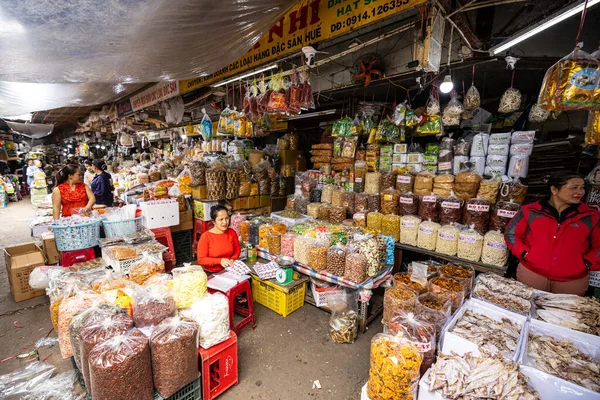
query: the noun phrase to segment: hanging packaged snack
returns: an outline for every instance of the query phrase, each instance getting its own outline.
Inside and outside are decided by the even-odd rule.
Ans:
[[[595,145],[600,144],[600,111],[589,111],[588,115],[588,119],[585,137],[585,143],[588,144]]]
[[[497,231],[489,231],[484,236],[481,260],[484,263],[500,267],[504,267],[506,265],[508,258],[508,251],[503,234]]]
[[[393,143],[400,143],[405,141],[405,128],[402,126],[400,127],[393,124],[389,124],[387,127],[386,136],[387,141]]]
[[[504,232],[506,226],[509,222],[516,214],[520,207],[518,204],[513,202],[499,201],[496,205],[491,217],[489,225],[489,229],[495,231]]]
[[[227,105],[221,113],[218,122],[217,133],[222,134],[233,134],[234,123],[231,115],[233,111]]]
[[[386,215],[389,214],[398,214],[399,210],[399,192],[394,189],[387,189],[381,192],[381,212]]]
[[[509,113],[514,112],[519,110],[521,103],[521,95],[520,91],[512,87],[510,87],[505,91],[501,97],[498,112],[501,113]]]
[[[384,306],[382,323],[388,325],[395,313],[399,311],[414,312],[416,303],[417,296],[416,292],[403,286],[394,286],[386,290],[384,297]]]
[[[433,194],[428,195],[420,197],[418,209],[418,216],[424,221],[439,222],[439,210],[440,212],[439,204],[439,200],[437,196]]]
[[[406,215],[401,217],[400,243],[401,243],[413,246],[417,246],[417,240],[419,228],[421,222],[420,218],[413,215]]]
[[[401,103],[396,106],[393,116],[393,121],[396,126],[404,126],[406,122],[406,116],[407,108],[405,103]]]
[[[457,254],[458,257],[468,260],[478,262],[481,257],[483,245],[483,236],[472,227],[462,231],[459,235]]]
[[[414,176],[406,172],[398,173],[396,179],[396,190],[401,194],[407,193],[413,191],[414,180]]]
[[[420,369],[422,358],[417,346],[404,337],[385,334],[378,334],[371,340],[371,348],[369,378],[367,386],[367,394],[369,399],[376,400],[405,400],[417,398],[418,384],[420,376]]]
[[[457,98],[455,93],[453,91],[451,99],[444,109],[442,116],[442,123],[446,126],[456,126],[460,124],[460,119],[461,115],[464,110],[463,106]]]
[[[431,194],[433,190],[433,182],[435,176],[431,173],[427,171],[420,173],[416,175],[413,191],[416,195],[422,196]]]
[[[463,224],[474,227],[474,229],[483,234],[488,231],[487,230],[491,213],[491,203],[486,200],[478,198],[474,198],[465,202],[465,205],[463,213]]]
[[[477,193],[477,197],[488,201],[493,204],[495,203],[498,195],[501,184],[501,178],[494,178],[487,180],[482,180]]]
[[[417,246],[427,250],[435,250],[436,246],[437,238],[437,232],[441,226],[439,224],[434,222],[428,221],[422,221],[418,229]]]
[[[368,194],[368,211],[371,212],[379,212],[380,210],[380,194],[376,193],[378,194]]]
[[[419,207],[419,201],[420,199],[418,195],[411,193],[413,192],[410,192],[399,195],[399,204],[398,211],[399,215],[403,216],[408,215],[417,215]]]
[[[383,215],[381,222],[381,234],[386,236],[391,237],[396,241],[399,241],[400,237],[400,223],[401,217],[397,215],[392,214],[388,215]]]
[[[461,172],[456,175],[455,180],[454,191],[455,195],[463,200],[467,200],[476,197],[480,182],[483,178],[481,176],[467,170]]]
[[[444,225],[447,224],[460,223],[462,220],[462,201],[452,193],[447,197],[441,199],[440,204],[440,223]]]

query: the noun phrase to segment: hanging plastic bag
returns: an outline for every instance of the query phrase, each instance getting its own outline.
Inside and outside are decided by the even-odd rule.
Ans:
[[[151,145],[150,141],[146,135],[141,135],[141,145],[142,149],[147,149],[151,147]]]
[[[301,108],[306,110],[311,109],[315,109],[315,104],[314,100],[313,91],[308,78],[308,71],[303,71],[300,75],[300,84],[302,91],[302,95]]]
[[[199,345],[205,349],[209,348],[228,339],[230,330],[229,317],[229,307],[227,297],[220,293],[207,294],[203,297],[195,300],[190,308],[182,311],[183,315],[195,321],[199,327]]]
[[[406,117],[407,107],[405,103],[401,103],[396,106],[396,107],[394,111],[393,120],[394,124],[397,126],[405,126],[406,122]]]
[[[588,120],[585,137],[585,143],[595,145],[600,144],[600,111],[590,111],[588,114]]]
[[[457,98],[453,92],[451,99],[444,109],[442,117],[442,123],[446,126],[456,126],[460,124],[460,119],[461,115],[464,110],[463,106]]]
[[[328,297],[327,305],[331,312],[331,316],[329,320],[329,332],[331,339],[337,343],[354,343],[358,332],[358,324],[359,320],[358,311],[358,304],[355,292],[353,292],[342,291]]]
[[[154,386],[162,398],[168,398],[186,385],[198,378],[198,359],[197,355],[198,337],[198,326],[196,322],[188,319],[177,317],[173,317],[164,320],[153,330],[150,339],[152,363],[152,371]]]
[[[233,124],[232,113],[233,111],[229,108],[229,104],[223,110],[220,115],[218,124],[217,133],[224,134],[233,134],[234,122]]]
[[[521,103],[521,95],[520,91],[510,86],[504,93],[501,97],[498,112],[501,113],[509,113],[514,112],[519,110]]]
[[[212,140],[213,134],[213,129],[212,122],[210,118],[207,114],[204,108],[202,108],[203,117],[201,123],[201,134],[204,141],[208,142]],[[219,127],[221,122],[219,119]]]
[[[531,108],[529,112],[528,117],[529,122],[537,123],[541,123],[546,121],[548,119],[550,112],[537,103],[535,103]]]
[[[150,349],[148,339],[140,330],[133,328],[127,332],[97,344],[89,354],[91,388],[94,398],[106,400],[129,399],[150,400],[154,399],[154,393]]]
[[[479,107],[481,101],[479,92],[475,86],[471,84],[471,87],[467,91],[463,102],[464,106],[464,109],[468,111],[472,111]]]

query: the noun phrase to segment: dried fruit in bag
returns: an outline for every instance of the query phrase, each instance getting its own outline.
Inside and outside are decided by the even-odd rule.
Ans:
[[[388,325],[389,330],[391,334],[405,338],[416,345],[420,352],[423,360],[420,369],[421,375],[426,372],[434,361],[436,350],[436,326],[422,318],[420,315],[410,312],[399,310],[393,316]]]
[[[470,85],[472,86],[467,90],[463,103],[465,111],[466,110],[472,111],[479,107],[481,102],[480,93],[474,85]]]

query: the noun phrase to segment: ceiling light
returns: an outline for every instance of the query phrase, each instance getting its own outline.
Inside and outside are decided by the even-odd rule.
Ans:
[[[264,72],[269,70],[278,68],[277,64],[274,64],[269,66],[250,73],[243,75],[237,77],[214,85],[210,85],[213,87],[217,87],[229,84],[230,83],[235,82],[248,77]]]
[[[453,87],[453,83],[450,75],[446,75],[444,78],[443,82],[441,83],[439,88],[441,93],[449,93],[452,91]]]
[[[101,149],[105,150],[103,149],[106,149],[106,146],[102,145],[101,148]]]
[[[574,15],[581,13],[585,5],[585,1],[580,1],[578,5],[573,5],[562,10],[554,14],[543,22],[525,29],[513,36],[513,38],[498,45],[491,48],[489,51],[492,56],[502,52],[519,43],[553,26]],[[600,0],[589,0],[586,7],[589,8],[596,4],[600,3]]]
[[[100,145],[98,144],[97,143],[95,147],[97,148],[100,148]]]
[[[67,145],[68,148],[72,148],[73,146],[70,144]]]

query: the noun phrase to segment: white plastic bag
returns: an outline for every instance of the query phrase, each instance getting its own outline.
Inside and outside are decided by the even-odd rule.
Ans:
[[[61,266],[41,266],[36,268],[29,274],[29,284],[32,289],[39,290],[43,290],[48,288],[50,280],[59,275],[66,272],[69,272],[69,270]]]
[[[529,156],[532,154],[533,148],[533,144],[512,144],[510,147],[510,155],[513,156],[518,156],[516,155],[525,156]]]
[[[207,349],[228,339],[230,330],[229,311],[228,298],[219,292],[214,294],[207,294],[203,297],[195,301],[190,308],[182,311],[183,315],[196,321],[199,327],[199,345],[204,348]]]
[[[523,178],[527,177],[528,172],[529,156],[517,155],[519,156],[512,156],[510,159],[508,171],[508,176],[515,178]]]
[[[487,155],[487,151],[490,140],[490,134],[478,133],[473,137],[473,141],[471,149],[471,154],[470,152],[471,157],[475,156],[484,157]]]

